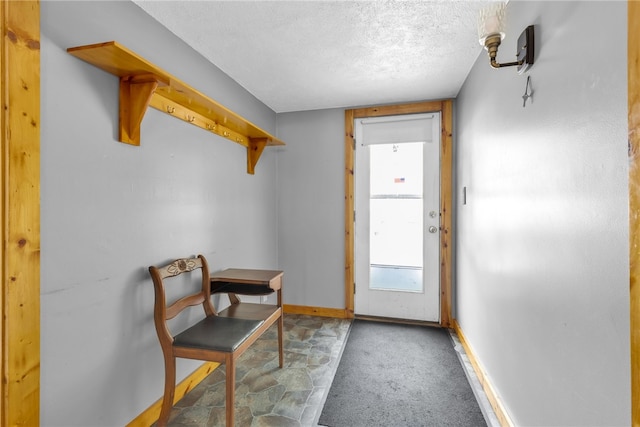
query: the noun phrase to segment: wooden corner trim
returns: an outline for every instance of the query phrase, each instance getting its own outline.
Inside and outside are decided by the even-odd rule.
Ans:
[[[640,255],[636,249],[640,243],[640,221],[637,214],[640,208],[640,83],[637,77],[640,72],[640,42],[636,34],[640,28],[640,2],[629,0],[628,5],[628,110],[629,177],[629,208],[630,216],[629,220],[630,276],[630,350],[631,388],[631,422],[633,426],[640,426]]]
[[[0,97],[3,107],[0,116],[1,127],[0,173],[1,223],[0,274],[2,282],[0,290],[0,427],[40,425],[41,360],[40,299],[40,137],[41,130],[40,27],[40,3],[36,0],[20,1],[1,1],[0,6],[0,26],[2,34],[0,38]]]

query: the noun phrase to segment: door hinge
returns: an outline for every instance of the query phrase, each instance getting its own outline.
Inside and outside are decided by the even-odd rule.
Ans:
[[[356,293],[356,284],[354,281],[354,287],[353,285],[354,291],[354,296]]]

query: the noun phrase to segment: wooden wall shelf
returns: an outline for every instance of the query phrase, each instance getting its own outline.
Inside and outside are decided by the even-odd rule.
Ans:
[[[124,143],[140,146],[140,125],[149,106],[242,145],[247,148],[247,172],[252,175],[265,146],[285,145],[283,142],[161,69],[115,41],[68,48],[68,53],[120,78],[119,95],[119,140]]]

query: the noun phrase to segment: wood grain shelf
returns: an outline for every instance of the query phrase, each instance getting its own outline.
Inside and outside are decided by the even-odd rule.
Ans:
[[[247,150],[247,173],[254,174],[256,165],[265,147],[286,144],[217,102],[198,91],[115,41],[68,48],[67,52],[74,56],[120,78],[119,93],[119,141],[125,143],[140,146],[140,125],[149,106],[244,146]]]

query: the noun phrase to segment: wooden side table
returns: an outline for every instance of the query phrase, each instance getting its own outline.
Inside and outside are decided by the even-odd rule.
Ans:
[[[267,295],[277,291],[277,306],[282,307],[281,295],[283,271],[273,270],[238,269],[232,268],[211,275],[211,293],[228,293],[232,304],[236,304],[240,302],[236,294],[245,295]]]
[[[283,330],[284,324],[282,306],[282,289],[283,271],[271,270],[238,269],[232,268],[210,275],[211,293],[227,293],[232,305],[217,314],[222,317],[232,317],[263,320],[269,325],[278,320],[278,338],[280,367],[283,367]],[[267,295],[277,291],[277,305],[248,303],[240,300],[237,295]]]

